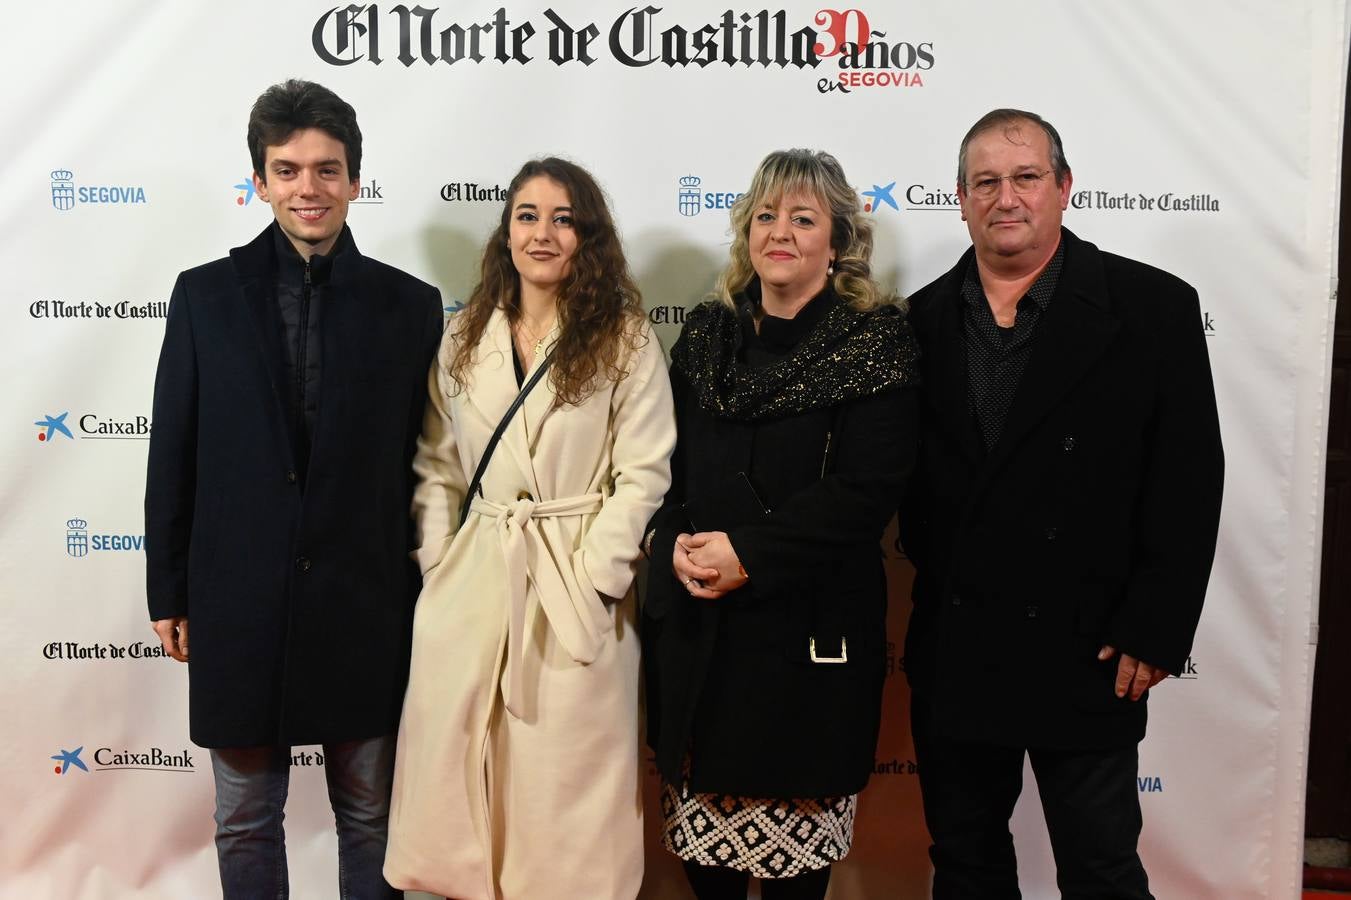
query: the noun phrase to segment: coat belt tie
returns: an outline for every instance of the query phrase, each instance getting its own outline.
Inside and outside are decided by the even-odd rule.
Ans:
[[[574,570],[572,546],[561,546],[565,539],[563,532],[541,526],[546,518],[595,514],[602,508],[603,494],[593,493],[537,502],[527,496],[502,505],[476,496],[469,511],[493,519],[508,578],[508,639],[500,690],[507,710],[518,720],[526,715],[522,668],[526,654],[527,626],[538,610],[543,612],[562,649],[577,663],[593,663],[612,624],[597,599],[586,595],[595,593],[591,587],[581,585]]]

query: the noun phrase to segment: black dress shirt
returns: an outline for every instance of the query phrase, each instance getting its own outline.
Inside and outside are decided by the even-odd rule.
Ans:
[[[1049,305],[1062,269],[1065,245],[1062,240],[1052,259],[1017,304],[1014,326],[1006,328],[997,325],[981,283],[976,262],[973,256],[962,285],[964,336],[966,349],[969,405],[976,419],[987,452],[997,443],[1023,373],[1042,315]]]

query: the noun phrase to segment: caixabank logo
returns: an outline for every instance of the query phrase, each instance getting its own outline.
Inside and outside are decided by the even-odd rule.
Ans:
[[[185,749],[171,751],[156,747],[130,749],[126,748],[100,747],[93,751],[87,763],[84,758],[85,744],[71,750],[59,748],[59,752],[50,757],[55,763],[53,772],[57,775],[66,775],[75,769],[85,773],[132,770],[171,773],[192,773],[197,771],[192,751]]]
[[[1199,680],[1200,674],[1197,662],[1195,656],[1188,656],[1183,663],[1180,671],[1171,676],[1180,680]]]
[[[69,169],[53,169],[50,173],[51,203],[57,211],[68,212],[81,205],[143,205],[148,202],[144,187],[136,185],[77,185],[73,171]]]
[[[384,187],[375,177],[360,182],[357,198],[350,202],[355,205],[383,205],[385,201],[384,194]]]
[[[951,188],[937,187],[930,183],[913,183],[906,187],[903,195],[906,211],[960,211],[960,202],[955,186]]]
[[[140,552],[144,551],[145,539],[143,534],[92,532],[88,521],[80,517],[73,517],[65,521],[65,547],[68,556],[77,559],[83,559],[94,553],[105,553]]]
[[[717,19],[689,22],[659,6],[630,7],[595,20],[567,17],[548,7],[536,19],[503,6],[488,16],[467,21],[437,7],[375,4],[332,6],[320,14],[310,29],[310,45],[320,62],[337,67],[395,62],[405,67],[575,65],[586,69],[604,57],[632,70],[653,66],[695,71],[713,67],[735,71],[761,69],[809,73],[818,92],[847,94],[860,89],[921,88],[937,62],[933,42],[883,31],[880,22],[861,9],[818,9],[813,16],[763,8],[755,12],[726,9]]]
[[[368,181],[363,181],[360,186],[357,199],[350,202],[354,204],[371,205],[382,205],[384,201],[384,186],[379,183],[377,179],[372,178]],[[241,207],[247,207],[257,195],[255,186],[252,177],[246,177],[240,182],[233,185],[231,189],[234,193],[234,205]]]
[[[79,746],[72,750],[61,749],[49,758],[57,762],[54,768],[55,774],[60,775],[66,774],[72,768],[88,773],[89,769],[81,756],[85,747]]]
[[[873,184],[870,190],[865,190],[860,193],[864,199],[863,204],[864,211],[874,213],[883,208],[888,207],[899,212],[899,207],[893,195],[896,184],[896,180],[892,181],[884,185]]]
[[[37,434],[37,440],[44,443],[51,442],[54,436],[62,437],[73,440],[74,436],[65,422],[70,412],[66,411],[54,416],[49,414],[34,422],[38,429]]]
[[[137,441],[148,441],[151,433],[152,423],[150,417],[143,415],[120,417],[105,416],[98,413],[85,413],[78,416],[73,432],[69,421],[70,411],[66,410],[56,414],[44,413],[32,423],[36,428],[36,439],[43,444],[61,443],[62,439],[112,441],[124,440]]]
[[[245,207],[249,205],[256,195],[256,189],[253,181],[251,177],[247,177],[242,181],[232,186],[232,190],[235,191],[235,204],[241,207]]]

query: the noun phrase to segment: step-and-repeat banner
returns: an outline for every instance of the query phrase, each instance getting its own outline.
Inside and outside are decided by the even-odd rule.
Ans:
[[[804,145],[840,158],[877,230],[876,273],[905,294],[945,272],[969,243],[953,193],[958,142],[972,121],[995,106],[1035,109],[1059,127],[1076,180],[1066,224],[1101,247],[1169,269],[1199,288],[1229,468],[1218,558],[1194,652],[1185,669],[1154,692],[1138,783],[1145,819],[1141,851],[1160,899],[1237,900],[1296,897],[1301,853],[1303,780],[1319,545],[1347,19],[1344,0],[993,4],[907,0],[837,10],[806,3],[731,8],[709,0],[653,6],[571,0],[342,5],[329,1],[73,3],[19,5],[5,13],[0,264],[0,502],[0,722],[0,896],[21,898],[205,897],[216,891],[208,755],[187,741],[185,668],[162,656],[147,622],[143,591],[143,489],[154,369],[175,273],[248,241],[271,217],[252,189],[244,133],[249,105],[267,85],[294,75],[326,83],[356,107],[365,139],[361,192],[348,217],[362,251],[439,285],[451,316],[468,292],[506,182],[527,157],[557,152],[586,165],[607,188],[652,320],[667,348],[726,258],[729,207],[767,150]],[[855,851],[837,870],[832,898],[925,898],[929,881],[901,654],[910,573],[891,530],[885,542],[893,591],[888,715],[872,781],[861,802]],[[336,849],[317,747],[296,747],[287,836],[296,898],[336,896]],[[1013,823],[1027,897],[1056,897],[1053,869],[1031,775]],[[645,898],[688,897],[673,861],[651,840]]]

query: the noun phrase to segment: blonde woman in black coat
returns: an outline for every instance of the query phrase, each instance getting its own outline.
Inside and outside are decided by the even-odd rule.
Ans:
[[[850,848],[856,799],[872,770],[884,676],[886,587],[878,544],[915,456],[915,346],[902,312],[870,277],[871,227],[837,160],[825,153],[791,149],[768,155],[732,211],[733,245],[714,298],[691,310],[671,356],[678,429],[671,490],[646,537],[652,563],[644,628],[650,742],[663,776],[663,842],[681,861],[699,900],[745,897],[749,876],[761,878],[764,899],[824,897],[833,864]]]

